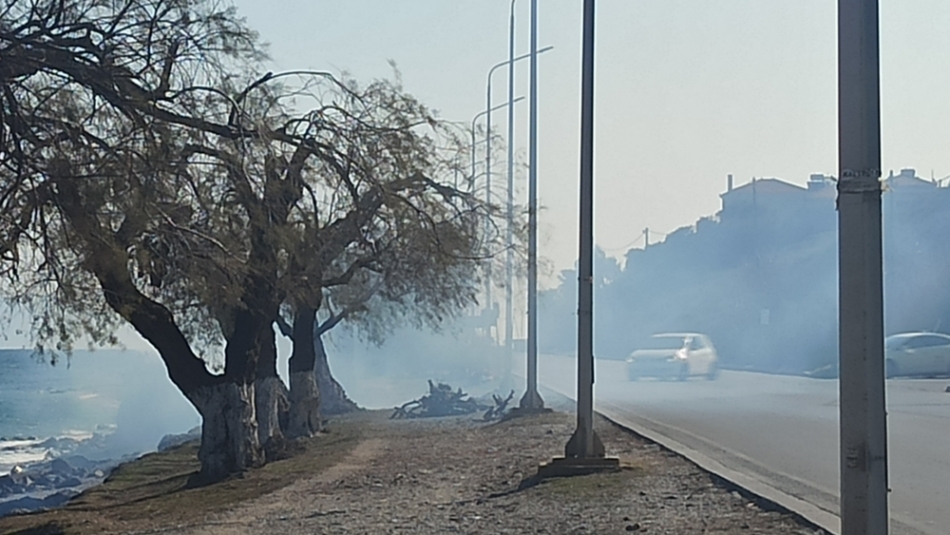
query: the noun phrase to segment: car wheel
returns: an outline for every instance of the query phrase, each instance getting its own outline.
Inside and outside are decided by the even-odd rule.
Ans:
[[[710,381],[718,379],[719,373],[719,369],[717,363],[714,362],[710,364],[710,368],[705,378]]]
[[[689,376],[689,365],[684,363],[681,367],[677,375],[677,381],[684,381],[688,380]]]
[[[895,361],[891,360],[886,360],[885,365],[885,378],[894,378],[900,374],[900,367]]]

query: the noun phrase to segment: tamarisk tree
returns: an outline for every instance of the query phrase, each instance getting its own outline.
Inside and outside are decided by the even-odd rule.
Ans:
[[[283,388],[276,376],[276,350],[272,326],[283,302],[294,309],[294,333],[310,332],[325,291],[351,284],[356,276],[383,276],[386,290],[410,300],[415,288],[386,277],[387,266],[413,266],[393,261],[409,246],[426,248],[428,273],[470,281],[451,297],[458,303],[473,299],[478,257],[488,248],[477,231],[496,211],[441,183],[457,144],[451,130],[393,82],[380,81],[363,88],[313,73],[300,73],[294,86],[280,84],[287,76],[254,74],[263,56],[255,37],[233,10],[205,0],[10,0],[0,7],[0,274],[4,296],[31,314],[37,345],[67,349],[82,336],[96,343],[115,343],[115,329],[127,322],[157,349],[173,382],[202,415],[201,476],[211,480],[265,462],[264,445],[279,445],[284,437],[277,417]],[[316,385],[297,388],[291,379],[291,435],[313,432]],[[305,363],[313,343],[298,343],[294,358]],[[302,112],[289,100],[295,95],[310,104]]]

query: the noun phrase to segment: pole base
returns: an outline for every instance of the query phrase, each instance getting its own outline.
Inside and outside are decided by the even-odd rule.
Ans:
[[[539,467],[536,478],[541,480],[550,478],[561,477],[568,477],[608,472],[616,472],[621,470],[620,462],[618,458],[609,458],[605,457],[589,458],[556,457],[551,461],[547,463],[542,463]]]
[[[502,420],[505,421],[511,420],[516,418],[540,415],[555,412],[550,408],[528,409],[516,407],[506,413]]]
[[[585,451],[585,442],[584,430],[579,426],[569,440],[565,448],[565,457],[584,460],[605,457],[605,448],[596,431],[592,431],[593,435],[593,451]]]
[[[519,405],[519,409],[526,412],[533,411],[542,411],[545,409],[544,402],[537,390],[533,388],[527,390],[521,399]]]

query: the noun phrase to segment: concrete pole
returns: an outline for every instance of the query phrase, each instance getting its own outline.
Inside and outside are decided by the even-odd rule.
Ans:
[[[644,229],[645,242],[645,246],[644,249],[648,248],[650,244],[650,234],[649,227],[648,227]]]
[[[537,273],[537,150],[537,109],[538,105],[537,88],[537,34],[538,0],[531,0],[530,65],[530,110],[529,133],[529,233],[528,256],[528,298],[527,359],[527,383],[525,392],[520,402],[520,408],[526,410],[538,410],[544,408],[544,403],[537,389]]]
[[[840,465],[842,535],[884,535],[888,533],[888,491],[883,334],[883,315],[880,156],[879,40],[878,0],[838,0],[839,166],[838,199],[839,221],[839,261]]]
[[[505,322],[505,350],[506,368],[504,376],[507,382],[510,378],[512,370],[513,348],[513,264],[514,188],[514,107],[512,103],[514,97],[515,51],[515,18],[514,9],[516,0],[511,0],[510,9],[508,77],[508,108],[507,143],[507,190],[506,245]]]
[[[594,142],[594,0],[584,0],[581,136],[579,273],[578,356],[577,419],[577,428],[565,448],[566,457],[579,458],[604,457],[604,448],[593,429],[593,399],[594,365],[592,348],[593,254],[593,152]]]

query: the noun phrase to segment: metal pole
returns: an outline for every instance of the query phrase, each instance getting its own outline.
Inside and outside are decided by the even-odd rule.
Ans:
[[[491,77],[494,71],[494,68],[489,71],[487,87],[486,116],[486,168],[485,172],[486,178],[486,189],[485,198],[486,206],[491,206],[492,201],[491,196],[492,184],[491,179],[492,139],[491,116],[491,101],[492,97],[491,82]],[[486,304],[493,313],[494,307],[492,293],[492,284],[493,256],[488,254],[488,262],[486,268]],[[491,230],[490,218],[486,218],[485,225],[485,230],[486,240]],[[497,322],[494,329],[497,331]]]
[[[531,21],[530,48],[531,52],[530,69],[530,109],[529,132],[529,233],[528,256],[528,291],[527,362],[527,381],[526,390],[520,402],[520,409],[537,410],[544,408],[544,403],[537,389],[537,228],[537,118],[538,112],[537,81],[537,36],[538,0],[531,0]]]
[[[477,118],[482,114],[480,113],[473,118],[471,130],[471,167],[469,189],[469,193],[474,193],[476,174],[476,133],[475,131]]]
[[[508,82],[508,99],[509,105],[508,112],[507,139],[508,143],[507,152],[507,209],[506,242],[506,273],[505,296],[505,340],[506,366],[505,381],[509,380],[512,370],[513,348],[513,293],[512,289],[513,279],[513,236],[514,214],[514,106],[510,104],[514,98],[514,74],[515,58],[514,54],[515,36],[515,18],[514,9],[516,0],[511,0],[510,8]]]
[[[486,192],[485,201],[487,205],[490,205],[492,200],[491,163],[492,146],[491,123],[491,115],[490,110],[497,109],[492,107],[492,77],[496,70],[513,62],[510,60],[495,64],[490,70],[487,77],[486,117],[486,134],[487,138],[486,159]],[[486,294],[487,304],[489,308],[493,308],[492,295],[492,265],[490,259],[486,271]],[[486,237],[491,229],[490,221],[486,218],[485,229]],[[514,58],[514,62],[529,58],[529,53],[521,56]],[[538,51],[539,54],[552,50],[554,46],[548,46]]]
[[[593,398],[594,366],[592,348],[593,253],[593,182],[594,86],[594,0],[584,0],[583,31],[583,63],[582,86],[580,197],[580,219],[578,349],[577,428],[565,448],[565,456],[578,458],[603,457],[605,453],[603,445],[593,430]]]
[[[478,113],[473,118],[471,124],[471,163],[470,188],[470,192],[474,190],[474,185],[476,178],[476,146],[478,142],[476,139],[476,129],[477,121],[482,117],[488,115],[492,112],[499,110],[508,106],[508,102],[489,108]],[[513,103],[517,103],[523,101],[525,97],[521,96],[514,99]],[[490,136],[487,132],[485,142],[490,144]],[[490,122],[490,118],[487,120]]]
[[[838,0],[839,166],[838,198],[839,230],[840,479],[841,489],[840,509],[843,535],[884,535],[888,533],[888,491],[883,334],[882,241],[881,231],[879,45],[878,0]]]

